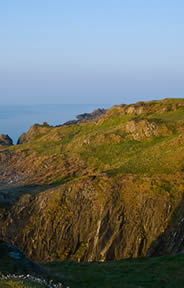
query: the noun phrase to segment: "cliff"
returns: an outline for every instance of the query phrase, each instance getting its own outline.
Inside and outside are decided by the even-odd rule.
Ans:
[[[149,255],[162,255],[183,252],[183,247],[184,230],[182,225],[184,216],[183,207],[184,177],[184,168],[183,164],[184,154],[184,99],[166,99],[161,101],[142,102],[130,105],[114,106],[97,117],[83,121],[79,123],[55,127],[44,125],[33,126],[24,136],[24,140],[18,142],[22,144],[6,148],[2,148],[0,152],[0,201],[1,205],[0,216],[0,238],[15,245],[23,250],[26,256],[38,261],[50,261],[58,259],[62,260],[67,259],[81,261],[101,261]]]

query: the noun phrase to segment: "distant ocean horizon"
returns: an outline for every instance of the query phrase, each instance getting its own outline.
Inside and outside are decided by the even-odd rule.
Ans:
[[[75,120],[77,115],[84,113],[89,113],[93,111],[98,108],[102,108],[107,109],[113,105],[101,104],[56,104],[45,104],[43,105],[0,105],[0,134],[8,134],[12,139],[14,144],[16,144],[18,139],[22,133],[26,132],[32,125],[36,123],[41,124],[46,121],[49,125],[60,125],[70,120]]]

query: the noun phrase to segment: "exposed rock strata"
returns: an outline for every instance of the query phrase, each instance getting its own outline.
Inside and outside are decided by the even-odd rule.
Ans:
[[[23,196],[16,205],[11,208],[7,215],[2,216],[0,223],[0,237],[15,244],[25,252],[27,256],[35,260],[39,260],[45,261],[57,259],[67,259],[81,261],[101,261],[113,259],[118,259],[130,257],[137,257],[146,255],[151,245],[167,227],[169,217],[176,206],[166,197],[160,196],[147,190],[150,185],[151,179],[145,177],[143,186],[141,181],[130,175],[122,179],[118,184],[113,183],[105,177],[86,178],[76,181],[72,184],[66,184],[57,188],[53,188],[33,197],[29,195]]]

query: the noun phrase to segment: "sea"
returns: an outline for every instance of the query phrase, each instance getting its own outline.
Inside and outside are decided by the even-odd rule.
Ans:
[[[14,144],[16,144],[18,139],[22,133],[27,131],[32,125],[36,123],[41,124],[46,121],[49,125],[60,125],[70,120],[75,120],[77,115],[84,113],[89,113],[93,111],[98,108],[102,108],[107,109],[112,105],[86,104],[61,104],[57,105],[53,104],[51,105],[28,105],[30,106],[22,105],[0,105],[0,134],[8,134],[12,139]]]

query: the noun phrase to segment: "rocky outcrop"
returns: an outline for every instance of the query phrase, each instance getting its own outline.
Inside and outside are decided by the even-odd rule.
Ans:
[[[107,110],[105,109],[101,109],[99,108],[90,113],[86,113],[78,115],[75,117],[79,120],[71,120],[64,123],[63,125],[57,126],[55,127],[60,127],[64,125],[64,126],[67,125],[75,125],[81,123],[83,123],[87,121],[91,121],[96,119],[105,114]]]
[[[142,102],[138,102],[135,104],[130,104],[128,105],[122,104],[119,106],[114,106],[122,113],[128,115],[133,115],[135,116],[146,115],[154,113],[163,113],[172,111],[176,111],[176,110],[181,108],[184,107],[184,103],[183,99],[181,99],[177,101],[171,101],[174,99],[163,99],[165,100],[157,101]]]
[[[80,122],[79,121],[79,120],[71,120],[66,122],[63,124],[64,126],[67,125],[65,126],[74,125]],[[62,125],[58,125],[60,126],[55,126],[57,127],[61,127]]]
[[[140,140],[145,138],[146,137],[150,137],[158,135],[158,126],[156,123],[150,122],[147,120],[132,120],[128,122],[127,121],[126,128],[126,132],[131,134],[133,139],[136,140]]]
[[[8,146],[13,145],[13,140],[7,135],[1,134],[0,137],[0,146]]]
[[[150,121],[146,119],[141,120],[135,119],[137,120],[131,120],[126,123],[125,128],[125,132],[128,133],[128,136],[133,139],[138,141],[148,138],[161,135],[164,136],[171,135],[172,133],[171,129],[170,132],[166,126],[167,125],[162,124],[158,124],[152,121]]]
[[[17,152],[1,151],[0,154],[0,185],[12,185],[16,184],[20,186],[29,185],[51,184],[53,181],[53,176],[55,180],[62,177],[63,179],[75,175],[86,173],[86,166],[83,161],[77,158],[69,157],[64,158],[62,154],[58,156],[54,155],[50,156],[42,156],[35,152],[30,154],[29,154],[27,149],[23,149]]]
[[[133,114],[138,115],[143,114],[145,111],[145,104],[143,103],[141,103],[138,105],[135,104],[135,105],[126,106],[125,109],[125,113],[129,114]]]
[[[101,108],[97,109],[90,113],[86,113],[78,115],[75,117],[81,121],[88,120],[93,120],[102,115],[106,113],[107,110],[105,109],[99,109]]]
[[[50,126],[46,123],[48,122],[43,122],[43,124],[42,125],[38,124],[34,124],[27,132],[22,134],[19,138],[17,142],[17,144],[21,144],[29,142],[35,138],[35,137],[43,134],[47,132],[48,131]]]

